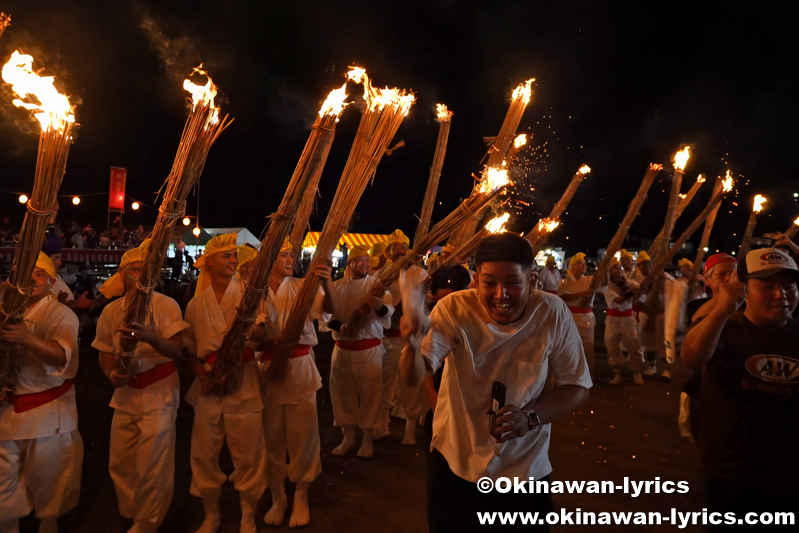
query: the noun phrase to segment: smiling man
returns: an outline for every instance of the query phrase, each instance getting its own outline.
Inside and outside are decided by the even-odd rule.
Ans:
[[[587,399],[591,381],[579,334],[567,306],[556,296],[531,289],[533,257],[530,244],[518,235],[504,234],[486,237],[476,249],[476,289],[452,293],[439,301],[430,316],[431,328],[420,342],[421,335],[413,335],[400,360],[402,378],[411,386],[438,369],[447,359],[434,417],[428,493],[428,521],[432,532],[473,530],[478,523],[475,511],[547,511],[551,509],[549,494],[481,494],[476,484],[483,476],[495,480],[499,477],[546,479],[552,470],[548,457],[551,422],[571,412]],[[505,406],[500,410],[493,433],[489,433],[492,385],[499,381],[505,388]],[[541,397],[549,373],[554,377],[554,390]]]
[[[708,506],[713,511],[763,511],[799,511],[799,487],[794,481],[799,475],[799,463],[793,459],[799,449],[799,320],[791,318],[799,300],[797,265],[790,256],[775,247],[749,251],[728,281],[720,283],[712,310],[690,329],[683,344],[681,360],[689,368],[702,372],[701,390],[703,410],[699,440]],[[745,300],[747,306],[743,312],[737,311]]]

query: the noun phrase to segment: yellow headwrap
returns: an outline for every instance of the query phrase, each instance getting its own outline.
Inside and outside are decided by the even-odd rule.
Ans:
[[[554,256],[547,256],[546,263],[546,265],[551,265],[549,264],[556,265],[556,260]]]
[[[369,253],[370,257],[370,268],[374,269],[378,267],[380,263],[380,256],[384,254],[386,247],[386,242],[379,242],[374,244],[371,248]]]
[[[568,269],[568,273],[572,275],[573,275],[572,267],[579,262],[584,260],[587,254],[580,252],[571,257],[569,262],[570,268]]]
[[[609,266],[609,268],[614,266],[617,265],[621,265],[620,261],[614,257],[611,260]]]
[[[628,257],[633,260],[633,256],[625,249],[621,249],[620,252],[620,259],[622,259],[626,257]]]
[[[131,249],[125,252],[122,257],[118,268],[118,272],[105,281],[99,290],[106,298],[110,299],[121,296],[125,291],[124,282],[121,273],[126,269],[128,265],[134,262],[138,262],[143,260],[146,250],[150,243],[150,239],[146,239],[139,247]]]
[[[651,262],[651,258],[646,251],[640,251],[637,258],[636,266],[642,262],[649,261]]]
[[[439,253],[432,253],[428,256],[427,261],[428,265],[434,262],[440,261],[439,260]]]
[[[448,244],[447,243],[442,249],[441,253],[451,253],[455,251],[455,246]]]
[[[237,279],[241,279],[241,270],[242,266],[251,261],[257,256],[258,250],[250,244],[246,244],[244,245],[238,246],[237,251],[238,264],[237,267]]]
[[[289,239],[289,235],[288,237],[287,235],[282,246],[280,250],[281,253],[286,251],[291,252],[293,251],[293,247]]]
[[[390,234],[388,238],[385,242],[385,253],[387,253],[389,246],[394,244],[403,243],[409,246],[410,242],[409,239],[400,229],[394,230],[394,232]]]
[[[369,256],[370,248],[368,245],[356,245],[351,248],[348,254],[348,260],[347,258],[348,263],[353,260],[357,257],[363,255]]]
[[[36,262],[35,267],[44,270],[51,279],[55,281],[56,275],[56,271],[51,259],[43,252],[40,252]]]
[[[218,235],[209,240],[205,247],[204,254],[194,262],[194,267],[200,269],[195,292],[195,297],[210,285],[211,280],[207,270],[206,262],[206,258],[212,255],[237,249],[236,240],[238,234],[232,233]]]
[[[678,260],[678,265],[680,268],[685,265],[687,265],[691,268],[693,268],[693,264],[689,259],[685,258]]]

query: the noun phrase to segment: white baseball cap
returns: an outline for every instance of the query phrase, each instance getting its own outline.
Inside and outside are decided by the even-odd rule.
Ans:
[[[792,257],[782,250],[777,248],[763,248],[749,251],[744,260],[739,263],[738,268],[738,277],[742,281],[748,278],[764,278],[781,272],[786,270],[791,271],[799,275],[799,270],[796,263]]]

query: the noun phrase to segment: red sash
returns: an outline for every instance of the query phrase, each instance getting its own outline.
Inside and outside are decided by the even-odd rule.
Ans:
[[[8,400],[14,407],[15,413],[21,413],[41,406],[53,401],[63,395],[70,390],[73,384],[72,379],[66,379],[62,385],[36,393],[23,394],[17,395],[10,392],[7,395]]]
[[[310,354],[310,345],[296,345],[293,349],[289,357],[290,359],[297,358]],[[272,351],[268,351],[264,350],[259,358],[259,362],[271,361],[274,355]]]
[[[254,361],[254,352],[250,347],[245,347],[242,353],[241,362],[244,363]],[[218,356],[217,350],[207,355],[204,362],[210,365],[214,364]]]
[[[366,350],[372,348],[381,344],[381,339],[363,339],[354,341],[337,340],[335,344],[339,347],[346,350],[353,351],[357,351]]]
[[[608,316],[617,317],[631,317],[633,313],[632,310],[621,311],[614,309],[608,309],[607,312]]]
[[[637,306],[633,306],[632,308],[632,312],[634,312],[636,322],[639,322],[639,316],[640,310]]]
[[[151,369],[139,374],[133,375],[127,384],[130,387],[137,389],[142,389],[157,382],[166,378],[175,373],[176,369],[173,362],[169,361],[158,365]]]
[[[386,329],[385,332],[386,336],[389,337],[395,338],[402,337],[400,330],[396,329]]]
[[[568,307],[571,312],[575,314],[585,314],[594,312],[592,307],[574,307],[570,306]]]

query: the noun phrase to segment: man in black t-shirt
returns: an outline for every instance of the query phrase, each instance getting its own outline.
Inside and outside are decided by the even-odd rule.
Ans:
[[[799,321],[791,317],[799,301],[797,265],[789,255],[775,247],[750,251],[729,280],[720,285],[712,310],[688,332],[682,347],[681,360],[688,368],[703,372],[702,391],[703,412],[699,440],[709,510],[722,512],[767,511],[799,511],[799,462],[795,460],[799,445]],[[742,313],[737,310],[746,301],[746,308]]]

